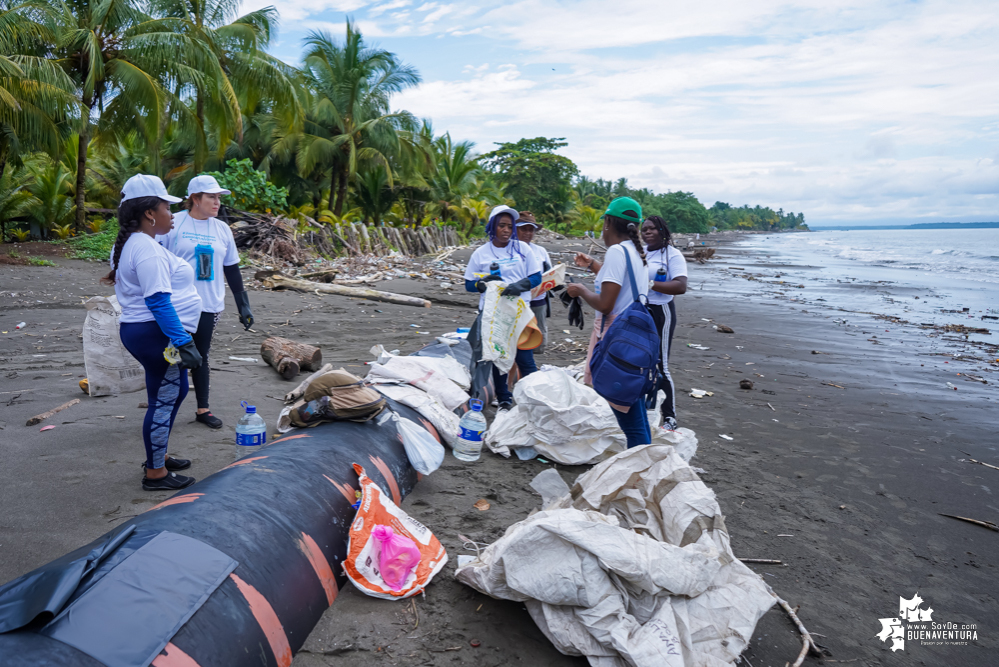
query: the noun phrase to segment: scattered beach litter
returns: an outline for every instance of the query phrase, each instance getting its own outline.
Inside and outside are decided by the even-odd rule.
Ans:
[[[733,441],[734,439],[733,437],[723,434],[719,434],[719,437],[729,441]]]
[[[593,664],[650,667],[734,663],[746,647],[759,619],[778,600],[759,576],[733,555],[715,496],[671,446],[650,445],[633,448],[604,461],[577,479],[571,492],[553,469],[542,473],[530,485],[543,496],[542,510],[508,528],[504,536],[457,569],[455,576],[461,582],[492,597],[522,602],[543,633],[565,655],[585,655]]]
[[[255,363],[257,360],[256,358],[244,357],[229,356],[230,361],[231,360],[247,362]]]
[[[39,431],[42,432],[54,429],[57,427],[54,425],[49,425],[42,427]]]
[[[706,346],[701,345],[699,344],[689,343],[688,342],[687,347],[700,350],[709,350],[710,348]]]
[[[61,411],[80,403],[80,399],[73,399],[52,409],[35,416],[34,416],[27,420],[26,426],[31,426],[36,425],[48,418]],[[55,427],[53,426],[40,429],[45,430]]]
[[[695,398],[701,399],[706,396],[711,397],[715,393],[699,389],[692,388],[689,395]]]
[[[734,330],[728,326],[722,325],[717,325],[714,327],[719,333],[734,334]]]
[[[745,390],[749,390],[753,389],[754,385],[753,381],[746,379],[742,379],[744,380],[740,380],[740,388]]]

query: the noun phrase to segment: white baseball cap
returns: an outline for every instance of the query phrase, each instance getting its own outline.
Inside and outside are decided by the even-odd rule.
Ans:
[[[215,194],[231,195],[231,191],[220,187],[216,179],[212,176],[208,174],[201,174],[191,179],[188,185],[188,197],[198,193]]]
[[[157,176],[142,174],[137,174],[126,181],[122,189],[122,197],[121,201],[125,201],[142,197],[156,197],[173,204],[184,201],[180,198],[169,195],[162,180]]]
[[[497,216],[504,213],[511,216],[512,221],[518,220],[519,216],[519,212],[509,206],[503,205],[498,205],[491,210],[489,217],[489,223],[492,223]]]

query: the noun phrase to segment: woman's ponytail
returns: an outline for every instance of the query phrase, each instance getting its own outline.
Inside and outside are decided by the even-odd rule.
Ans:
[[[111,262],[111,271],[101,279],[102,284],[114,285],[116,281],[116,276],[123,248],[131,234],[139,230],[146,211],[157,208],[162,200],[157,197],[138,197],[138,198],[122,201],[118,208],[118,217],[119,231],[114,244]]]
[[[647,266],[646,256],[640,237],[638,224],[617,216],[605,215],[605,220],[616,230],[619,235],[627,235],[634,245],[639,254],[643,264]],[[626,211],[626,214],[638,217],[638,212]]]

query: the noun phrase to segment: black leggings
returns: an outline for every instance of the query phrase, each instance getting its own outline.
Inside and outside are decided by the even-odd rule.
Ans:
[[[668,367],[668,361],[676,324],[675,299],[666,304],[649,304],[649,311],[655,321],[661,340],[661,349],[658,367],[660,372],[660,381],[655,390],[656,396],[660,389],[664,391],[665,398],[660,408],[660,412],[663,418],[669,417],[676,418],[675,401],[675,388]]]
[[[196,347],[202,357],[202,363],[200,367],[191,371],[197,402],[197,408],[202,409],[209,409],[209,377],[210,373],[209,356],[213,334],[220,317],[221,313],[202,312],[196,333],[192,334]]]

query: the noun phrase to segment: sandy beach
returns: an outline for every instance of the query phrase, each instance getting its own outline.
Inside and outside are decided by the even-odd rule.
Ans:
[[[849,289],[885,290],[897,299],[912,298],[904,286],[844,286],[840,302],[813,300],[806,289],[784,289],[766,256],[740,249],[730,234],[707,265],[690,264],[690,291],[677,299],[678,323],[671,368],[677,387],[680,424],[696,431],[700,444],[693,463],[720,500],[737,557],[779,560],[781,564],[752,566],[791,605],[835,661],[858,665],[993,665],[999,644],[999,608],[995,584],[999,534],[940,514],[995,521],[999,518],[999,470],[967,462],[967,458],[999,465],[996,413],[996,348],[979,345],[957,358],[912,324],[900,324],[850,310]],[[84,374],[80,335],[85,314],[80,297],[111,293],[97,283],[107,265],[55,258],[58,267],[0,266],[0,393],[0,581],[5,582],[85,543],[169,496],[140,490],[142,394],[90,399],[76,385]],[[400,604],[375,600],[346,586],[295,657],[295,667],[326,665],[585,665],[585,659],[559,655],[518,603],[494,600],[457,583],[452,576],[458,554],[468,554],[457,534],[488,544],[540,504],[527,484],[550,464],[484,455],[477,464],[464,464],[448,455],[442,468],[422,481],[403,503],[404,509],[435,532],[452,559],[423,596]],[[230,297],[212,349],[212,409],[226,424],[217,432],[195,423],[193,395],[181,409],[170,451],[195,460],[190,473],[201,479],[232,461],[239,400],[251,401],[272,425],[289,385],[259,360],[259,344],[268,334],[285,336],[322,347],[325,360],[362,375],[374,343],[409,354],[439,334],[472,323],[476,298],[433,280],[400,279],[378,283],[376,288],[421,296],[435,302],[428,310],[329,296],[252,289],[257,334],[242,332]],[[876,638],[881,618],[897,615],[899,598],[918,594],[934,608],[934,621],[977,625],[979,640],[966,646],[910,644],[903,655]],[[797,631],[777,607],[762,619],[744,659],[754,667],[792,662],[801,646]],[[581,361],[589,331],[568,330],[564,309],[556,302],[550,327],[563,348],[538,357],[538,362],[563,366]],[[84,401],[46,421],[58,427],[42,434],[24,421],[74,397]],[[587,241],[569,239],[545,244],[554,253],[588,249]],[[556,467],[569,484],[586,468]],[[714,393],[701,400],[688,396],[693,387]],[[483,513],[472,506],[482,497],[491,504]],[[452,259],[462,264],[471,251],[463,248]],[[739,389],[743,378],[754,382],[753,390]],[[735,334],[718,333],[719,323],[731,327]],[[966,379],[964,373],[985,378],[987,384]],[[256,364],[229,357],[257,357]]]

